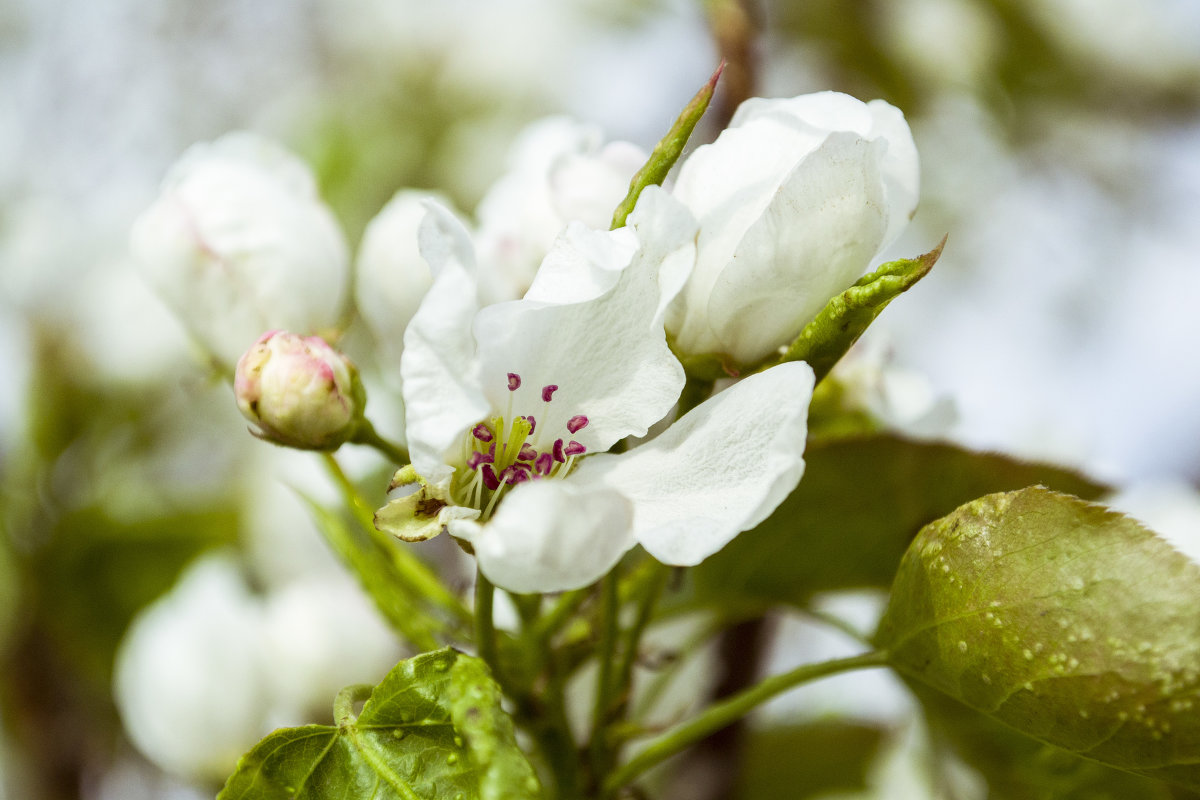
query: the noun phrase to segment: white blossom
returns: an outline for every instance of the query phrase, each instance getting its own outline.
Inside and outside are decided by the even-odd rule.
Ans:
[[[228,555],[208,556],[192,565],[171,592],[141,612],[132,624],[117,655],[114,694],[126,731],[137,749],[166,771],[192,779],[224,779],[240,756],[260,739],[267,710],[264,699],[268,685],[260,642],[261,605],[249,591],[234,559]]]
[[[754,365],[794,339],[832,296],[845,289],[864,272],[875,255],[898,235],[915,211],[919,168],[915,146],[901,111],[882,101],[862,102],[843,94],[825,92],[781,100],[754,98],[741,104],[730,125],[714,143],[700,147],[682,164],[673,194],[693,211],[700,224],[696,269],[666,318],[678,352],[720,354],[740,365]]]
[[[279,145],[243,131],[191,147],[170,170],[157,201],[136,220],[130,242],[146,279],[198,342],[220,362],[229,367],[263,331],[280,328],[306,334],[321,332],[337,323],[347,292],[348,250],[338,223],[317,195],[315,181],[308,167]]]
[[[532,123],[520,134],[509,155],[508,171],[492,186],[477,208],[480,272],[479,281],[487,300],[518,298],[528,289],[536,271],[560,232],[570,222],[577,221],[595,229],[608,229],[615,208],[626,195],[633,174],[646,162],[647,154],[632,143],[618,141],[604,144],[600,128],[565,117],[550,117]]]
[[[391,502],[376,515],[379,526],[414,541],[445,531],[471,544],[483,574],[513,592],[552,591],[584,586],[605,574],[628,549],[639,543],[662,562],[696,564],[772,512],[800,479],[813,372],[803,363],[785,364],[749,378],[687,413],[658,437],[621,454],[606,454],[619,440],[642,436],[672,409],[684,384],[683,369],[666,344],[662,318],[694,261],[695,223],[688,211],[658,188],[646,189],[626,229],[604,233],[573,224],[559,237],[524,299],[480,307],[470,238],[451,215],[432,206],[421,232],[421,249],[434,272],[434,283],[407,330],[402,368],[412,466],[401,470],[393,483],[417,489]]]

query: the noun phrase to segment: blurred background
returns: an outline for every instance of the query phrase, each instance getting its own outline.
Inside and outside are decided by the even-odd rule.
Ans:
[[[892,102],[908,115],[922,159],[922,208],[890,256],[914,256],[951,237],[932,275],[887,311],[867,338],[873,356],[955,414],[932,433],[969,446],[1065,463],[1131,491],[1193,509],[1200,470],[1200,375],[1194,302],[1200,291],[1200,4],[1186,0],[514,0],[283,0],[187,2],[180,0],[9,0],[0,9],[0,169],[0,503],[5,535],[0,541],[0,799],[210,797],[245,745],[276,725],[322,720],[339,685],[377,678],[403,653],[326,552],[284,481],[308,486],[312,464],[247,437],[227,385],[210,377],[179,324],[142,284],[127,250],[130,223],[155,197],[168,167],[189,144],[243,128],[278,138],[310,163],[353,248],[370,218],[402,186],[437,189],[471,210],[505,166],[505,152],[523,125],[545,114],[565,112],[602,125],[608,136],[650,148],[723,55],[732,62],[702,138],[712,138],[739,99],[833,89]],[[139,711],[139,687],[166,672],[188,689],[161,724]],[[114,685],[125,700],[126,731],[114,700]],[[384,468],[367,453],[359,471]],[[123,637],[124,677],[114,677]]]

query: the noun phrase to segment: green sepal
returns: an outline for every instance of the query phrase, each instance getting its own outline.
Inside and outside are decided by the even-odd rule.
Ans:
[[[396,471],[388,487],[389,491],[402,486],[417,485],[416,491],[402,497],[391,500],[384,506],[375,512],[374,523],[377,529],[408,542],[419,542],[428,540],[442,532],[441,512],[451,501],[446,486],[428,484],[410,464]]]
[[[447,647],[399,662],[370,694],[356,719],[349,703],[357,694],[340,693],[337,704],[337,725],[311,725],[274,731],[244,756],[218,796],[218,800],[340,800],[350,797],[370,797],[379,800],[537,800],[542,794],[532,767],[516,743],[512,723],[499,704],[500,691],[481,662]]]
[[[876,640],[895,668],[1036,739],[1116,767],[1200,789],[1200,566],[1131,519],[1100,506],[1034,486],[1019,491],[985,496],[926,526],[912,543],[901,564]]]
[[[929,272],[940,257],[946,241],[945,236],[935,249],[917,258],[892,261],[859,279],[853,286],[831,299],[817,316],[809,322],[783,355],[764,364],[763,368],[790,361],[805,361],[812,367],[819,382],[828,373],[890,302],[915,284]]]
[[[634,208],[641,193],[646,187],[661,184],[680,156],[695,127],[706,110],[713,96],[717,82],[725,67],[723,60],[707,83],[703,86],[685,107],[667,133],[655,146],[648,160],[632,178],[628,192],[614,212],[611,229],[615,230],[625,226],[627,218]]]

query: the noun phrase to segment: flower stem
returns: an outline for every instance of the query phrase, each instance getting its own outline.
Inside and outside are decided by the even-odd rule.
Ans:
[[[353,443],[373,447],[395,464],[399,465],[408,464],[411,459],[407,450],[384,439],[376,430],[371,422],[364,417],[360,421],[357,429],[349,441]]]
[[[804,665],[786,673],[769,677],[760,683],[708,708],[689,721],[674,728],[653,741],[635,757],[612,773],[605,782],[603,797],[613,797],[622,788],[644,772],[714,732],[732,723],[757,706],[792,687],[827,676],[857,669],[886,666],[888,657],[885,651],[872,651],[858,655],[814,664]]]
[[[404,548],[396,547],[387,535],[375,528],[373,513],[354,485],[346,475],[333,455],[326,453],[324,457],[327,469],[342,493],[344,500],[351,510],[360,527],[368,534],[383,556],[389,559],[405,586],[414,596],[426,599],[451,616],[457,623],[465,625],[470,623],[471,615],[456,595],[446,587],[432,570],[422,561]]]
[[[504,681],[500,669],[496,633],[494,625],[494,586],[481,571],[477,570],[475,590],[474,636],[478,654],[488,665],[497,681],[503,685]]]
[[[560,597],[547,613],[537,619],[532,625],[533,635],[542,646],[546,646],[551,638],[573,619],[575,613],[579,608],[591,595],[591,587],[566,592]]]
[[[615,567],[604,578],[601,585],[602,598],[600,640],[596,655],[598,663],[597,683],[589,749],[592,761],[593,773],[599,779],[608,772],[612,755],[607,736],[607,728],[614,705],[614,692],[613,671],[619,627],[619,615],[620,607],[618,573],[620,567]]]
[[[649,622],[670,574],[669,568],[652,559],[648,563],[647,574],[642,583],[636,587],[640,592],[636,599],[637,603],[637,614],[633,624],[624,632],[623,643],[620,652],[620,660],[617,672],[617,685],[626,689],[631,685],[633,666],[637,659],[641,638]],[[628,692],[624,692],[625,698],[619,707],[619,715],[623,716],[627,706]]]

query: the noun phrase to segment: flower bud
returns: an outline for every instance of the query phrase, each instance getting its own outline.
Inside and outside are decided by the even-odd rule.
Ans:
[[[235,395],[241,413],[258,427],[257,436],[280,445],[301,449],[334,450],[351,437],[359,427],[365,402],[365,395],[355,367],[349,360],[317,336],[303,337],[283,331],[272,331],[263,335],[238,361],[235,377]]]
[[[131,245],[146,280],[178,317],[193,337],[221,363],[229,366],[263,330],[279,328],[314,334],[337,324],[347,292],[348,249],[338,223],[317,195],[315,181],[308,167],[275,143],[249,133],[232,133],[210,143],[194,144],[170,170],[157,201],[138,218],[132,230]]]
[[[696,264],[687,284],[669,309],[666,324],[677,352],[688,355],[717,354],[738,365],[753,365],[792,342],[833,296],[849,287],[865,271],[874,257],[899,234],[915,210],[918,184],[918,154],[901,111],[880,100],[864,103],[841,93],[824,92],[783,100],[752,99],[742,104],[729,126],[714,143],[699,148],[682,164],[673,195],[691,209],[700,224]]]

